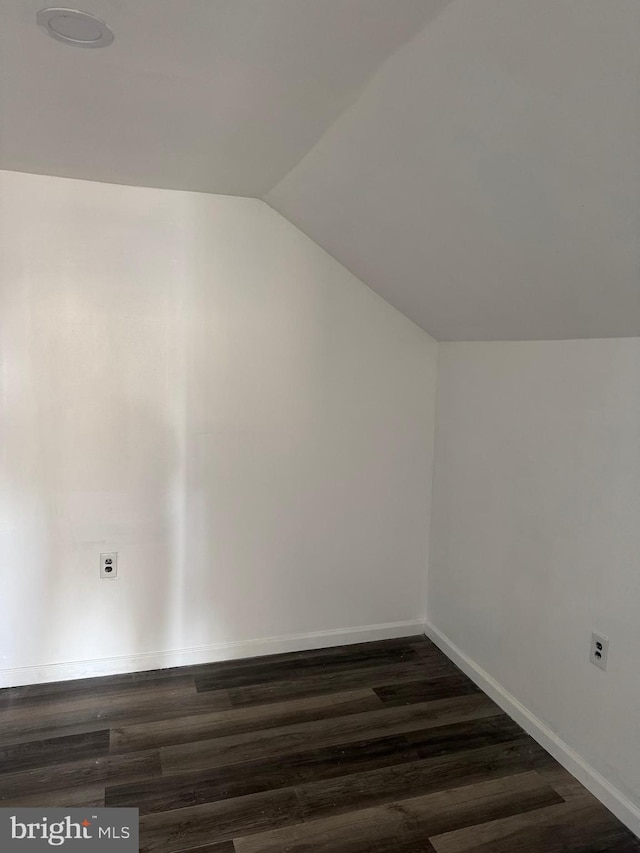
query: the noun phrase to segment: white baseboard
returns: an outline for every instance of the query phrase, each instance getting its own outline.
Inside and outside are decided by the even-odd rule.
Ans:
[[[420,620],[373,625],[222,643],[196,647],[96,659],[52,663],[34,666],[0,669],[0,688],[151,670],[273,654],[403,637],[424,633],[424,622]]]
[[[551,729],[531,712],[493,678],[469,657],[436,627],[427,622],[425,626],[426,635],[468,676],[513,719],[614,814],[622,822],[636,835],[640,837],[640,808],[632,802],[567,744]]]

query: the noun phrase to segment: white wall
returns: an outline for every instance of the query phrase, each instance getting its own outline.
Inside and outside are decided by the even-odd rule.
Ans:
[[[354,628],[353,638],[411,633],[423,620],[435,382],[437,344],[261,201],[108,185],[0,172],[0,378],[1,382],[0,515],[0,685],[343,641]],[[99,581],[98,554],[112,549],[120,552],[120,579]],[[286,638],[263,646],[246,641],[272,637]]]
[[[440,346],[438,406],[428,610],[431,624],[577,753],[605,782],[615,786],[620,815],[632,820],[623,798],[640,807],[640,499],[640,338],[631,339],[520,343],[445,344]],[[610,639],[608,670],[604,673],[588,662],[591,630],[605,633]],[[607,799],[606,783],[599,792]]]

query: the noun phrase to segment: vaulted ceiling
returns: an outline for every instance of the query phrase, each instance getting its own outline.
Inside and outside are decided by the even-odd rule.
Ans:
[[[383,60],[421,29],[442,3],[426,0],[75,0],[71,3],[36,0],[0,0],[0,164],[2,168],[109,182],[260,197],[289,171],[358,95]],[[115,33],[115,41],[107,49],[77,49],[49,38],[36,24],[36,12],[47,5],[72,6],[103,18]]]
[[[0,0],[0,168],[104,181],[262,197],[397,308],[440,340],[541,339],[640,335],[640,3],[636,0],[328,0],[83,0],[82,8],[107,20],[117,37],[107,50],[76,50],[49,39],[34,24],[42,0]]]

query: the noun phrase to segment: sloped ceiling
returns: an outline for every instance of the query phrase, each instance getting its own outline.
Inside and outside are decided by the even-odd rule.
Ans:
[[[266,196],[266,200],[396,307],[440,340],[546,339],[640,335],[640,2],[627,0],[456,0],[385,64],[360,97],[301,162]]]
[[[346,107],[350,105],[385,58],[415,34],[443,4],[442,0],[131,0],[75,0],[70,5],[104,18],[116,35],[112,46],[99,50],[77,49],[53,40],[36,26],[36,12],[45,6],[68,5],[44,0],[0,0],[0,168],[109,182],[259,197],[282,178],[305,154]]]
[[[640,335],[640,3],[636,0],[82,0],[81,7],[107,20],[117,37],[107,50],[75,50],[45,37],[34,22],[44,0],[0,0],[0,168],[110,182],[262,197],[386,299],[439,340],[543,339]]]

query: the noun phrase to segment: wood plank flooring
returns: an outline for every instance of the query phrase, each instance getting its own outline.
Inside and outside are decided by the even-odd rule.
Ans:
[[[640,842],[423,636],[175,669],[0,690],[0,806],[137,807],[140,811],[140,843],[143,853],[459,853],[640,853]]]

